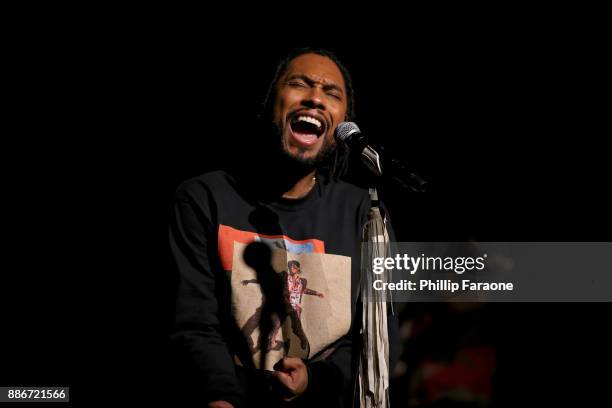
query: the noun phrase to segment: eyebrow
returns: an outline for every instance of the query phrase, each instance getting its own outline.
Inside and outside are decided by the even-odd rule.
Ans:
[[[318,82],[308,76],[304,74],[293,74],[288,77],[287,76],[287,81],[291,80],[300,79],[304,81],[310,85],[312,85]],[[344,94],[344,92],[343,88],[335,83],[331,82],[332,83],[323,83],[323,89],[326,90],[331,90],[329,89],[337,90],[343,94]]]

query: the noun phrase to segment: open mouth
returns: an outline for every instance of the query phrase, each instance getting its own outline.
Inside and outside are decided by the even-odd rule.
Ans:
[[[293,135],[297,141],[303,144],[308,145],[316,143],[319,137],[325,133],[325,123],[322,119],[309,114],[296,114],[291,118],[290,125]]]

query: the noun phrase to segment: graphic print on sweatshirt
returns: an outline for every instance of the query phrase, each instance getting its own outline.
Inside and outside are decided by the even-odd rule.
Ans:
[[[274,364],[284,356],[307,358],[313,356],[349,332],[351,317],[351,258],[346,256],[326,254],[324,242],[318,239],[296,240],[284,235],[265,235],[236,229],[219,224],[218,245],[222,267],[231,274],[232,298],[232,312],[250,348],[254,365],[260,367],[260,323],[263,314],[271,316],[269,334],[264,344],[267,348],[266,360],[264,369],[272,370]],[[268,279],[263,290],[256,271],[244,261],[244,249],[252,242],[264,242],[271,250],[271,265],[258,273]],[[264,303],[264,292],[268,293],[274,300]]]

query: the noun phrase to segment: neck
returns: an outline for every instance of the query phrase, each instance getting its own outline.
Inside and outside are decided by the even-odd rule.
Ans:
[[[267,164],[260,165],[259,171],[255,171],[246,172],[245,168],[241,168],[238,178],[242,179],[245,187],[250,190],[254,190],[254,194],[258,195],[262,198],[275,200],[280,197],[288,199],[298,199],[304,197],[313,189],[316,184],[316,169],[312,168],[294,172],[290,165],[284,166],[276,160],[274,170]]]
[[[315,179],[317,171],[316,166],[298,162],[294,158],[289,156],[281,150],[280,146],[269,146],[270,150],[275,152],[264,160],[259,157],[250,156],[246,159],[249,164],[248,166],[241,165],[236,171],[238,178],[242,179],[245,187],[261,197],[267,199],[277,199],[281,197],[289,199],[298,199],[303,197],[309,193],[314,187],[316,183]],[[258,170],[253,171],[254,168]]]
[[[276,191],[276,197],[281,197],[289,199],[298,199],[303,197],[309,193],[315,185],[316,167],[297,161],[280,150],[277,159],[272,161],[275,169],[281,169],[273,171],[274,177],[269,186]]]
[[[282,198],[296,199],[301,198],[308,194],[312,189],[316,182],[315,174],[317,173],[313,170],[308,173],[300,178],[297,179],[289,189],[282,194]]]

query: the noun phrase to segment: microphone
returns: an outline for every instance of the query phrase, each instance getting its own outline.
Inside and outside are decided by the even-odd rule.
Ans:
[[[342,122],[337,127],[335,133],[335,140],[346,143],[353,153],[360,156],[362,163],[374,174],[379,177],[386,177],[397,182],[400,186],[414,192],[424,192],[427,183],[421,178],[407,169],[405,164],[398,159],[391,157],[384,152],[384,147],[378,145],[376,150],[367,143],[366,137],[362,134],[358,126],[353,122]]]

